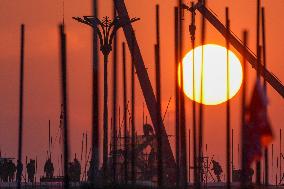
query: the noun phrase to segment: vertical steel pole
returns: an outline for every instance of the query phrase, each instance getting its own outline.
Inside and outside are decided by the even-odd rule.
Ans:
[[[191,156],[191,133],[189,128],[188,135],[188,144],[189,142],[188,147],[188,181],[190,184],[191,180],[191,170],[190,172],[191,168],[191,158],[190,160]]]
[[[108,80],[107,76],[108,72],[108,55],[106,54],[104,54],[104,98],[103,117],[103,155],[103,176],[104,182],[106,182],[107,176],[108,158]]]
[[[124,180],[126,184],[128,181],[128,142],[127,125],[127,90],[126,73],[126,53],[125,44],[124,42],[122,46],[123,64],[123,101],[124,107],[123,105],[124,117],[124,152],[125,150],[124,159]]]
[[[24,90],[24,51],[25,33],[25,27],[22,23],[21,28],[21,35],[20,54],[20,76],[19,95],[19,125],[18,144],[18,155],[17,174],[17,188],[20,189],[21,187],[21,176],[23,167],[22,166],[22,151],[23,133],[23,108]]]
[[[261,65],[260,52],[260,47],[259,49],[260,42],[259,44],[260,38],[260,17],[259,19],[260,13],[260,0],[257,0],[257,22],[256,31],[257,35],[256,36],[256,41],[257,57],[257,80],[260,80],[260,69]],[[261,184],[261,165],[260,161],[257,161],[256,164],[256,184],[259,185]]]
[[[227,6],[226,9],[226,27],[227,31],[226,44],[226,55],[227,61],[226,59],[227,65],[227,71],[226,69],[227,75],[227,84],[226,93],[227,97],[226,108],[226,177],[227,187],[228,189],[231,188],[231,171],[230,144],[230,132],[231,128],[230,119],[230,99],[229,101],[230,95],[230,71],[229,48],[230,48],[228,39],[228,35],[230,31],[229,11],[228,7]]]
[[[175,140],[176,156],[176,185],[177,189],[180,188],[180,126],[179,117],[180,111],[179,106],[180,100],[179,95],[180,97],[179,88],[179,74],[178,76],[179,70],[178,71],[179,66],[179,62],[178,53],[179,52],[178,39],[178,25],[179,21],[178,20],[178,16],[179,12],[178,11],[178,7],[175,7],[174,11],[175,25],[175,30],[174,28],[175,34],[174,33],[175,39],[175,123],[175,132],[176,138],[175,136],[176,142]]]
[[[266,40],[265,23],[265,12],[264,7],[261,8],[262,22],[262,33],[263,55],[263,59],[264,67],[266,70],[267,65],[266,56]],[[265,171],[264,182],[267,187],[269,184],[269,162],[268,151],[268,147],[265,147],[264,154],[264,165]],[[265,79],[264,81],[264,90],[266,97],[267,95],[267,83]],[[265,107],[266,109],[266,116],[268,116],[267,113],[267,106]]]
[[[241,126],[241,145],[242,149],[241,158],[242,163],[241,164],[241,187],[244,188],[246,187],[247,173],[247,168],[246,153],[247,155],[246,148],[246,117],[246,97],[247,79],[247,72],[246,63],[247,65],[246,58],[246,53],[244,53],[243,56],[243,77],[242,96],[241,105],[242,109],[241,118],[242,121]],[[244,48],[246,47],[247,43],[247,31],[244,31],[243,36],[243,42]]]
[[[274,166],[274,146],[272,143],[271,148],[271,161],[272,171],[274,174],[273,170]]]
[[[202,162],[203,162],[202,158],[203,158],[203,119],[203,85],[204,77],[203,79],[204,67],[204,49],[203,45],[205,44],[205,34],[206,30],[205,19],[204,15],[202,15],[201,28],[201,46],[202,44],[201,62],[200,89],[200,98],[199,117],[199,136],[198,159],[198,179],[199,179],[198,183],[198,187],[199,189],[202,181],[203,183],[203,171],[200,169],[203,169]],[[204,0],[203,2],[203,6],[206,6],[206,1]]]
[[[88,135],[86,131],[85,138],[85,165],[87,165],[88,161],[87,155],[88,145]],[[87,181],[87,171],[85,166],[85,178]]]
[[[180,73],[180,122],[180,146],[181,152],[180,160],[181,174],[181,184],[182,188],[186,189],[187,187],[187,175],[188,177],[187,170],[187,161],[186,132],[186,127],[185,108],[185,100],[184,87],[183,68],[182,60],[183,58],[183,27],[182,10],[182,6],[183,0],[179,0],[179,53]]]
[[[118,38],[116,33],[113,40],[113,79],[113,137],[112,135],[113,143],[113,166],[112,164],[113,170],[113,179],[114,183],[116,182],[117,166],[117,126],[117,118],[116,114],[117,106],[117,50],[118,42],[117,44]],[[113,16],[115,19],[116,15],[116,11],[114,3],[113,5]]]
[[[237,155],[238,159],[238,166],[240,169],[240,145],[239,143],[237,149],[238,157]]]
[[[157,169],[158,177],[158,188],[162,188],[163,186],[163,164],[162,159],[163,153],[162,149],[161,130],[161,126],[162,124],[160,119],[159,118],[161,115],[161,82],[160,63],[160,39],[159,12],[159,5],[156,5],[156,36],[155,55],[156,75],[156,89],[157,109],[157,115],[156,119],[158,120],[157,123],[158,124],[157,127],[157,141],[158,145],[157,149],[158,161],[158,167],[157,165],[158,171]]]
[[[131,107],[132,112],[131,115],[131,142],[132,148],[131,146],[132,151],[131,158],[131,171],[132,177],[131,175],[132,184],[135,184],[136,182],[136,168],[135,170],[136,164],[136,145],[135,147],[136,141],[136,136],[135,119],[135,75],[134,58],[132,54],[131,55]]]
[[[92,154],[90,164],[90,176],[89,180],[91,181],[91,185],[95,184],[93,183],[99,168],[99,159],[100,155],[99,146],[99,135],[100,137],[99,128],[99,87],[99,66],[98,49],[99,51],[98,44],[98,38],[96,30],[96,28],[93,28],[93,42],[92,40],[93,45],[92,62],[93,66],[92,71],[92,134],[91,138],[92,148]],[[96,17],[98,16],[98,4],[97,0],[93,0],[92,8],[93,16]]]
[[[231,175],[233,175],[234,165],[234,129],[231,129],[231,133],[232,131],[231,136]]]
[[[256,42],[257,58],[257,78],[259,81],[260,77],[260,70],[259,70],[261,62],[260,57],[259,59],[260,54],[259,50],[257,49],[259,49],[260,41],[260,0],[257,0],[257,8],[256,6],[257,10],[256,12],[257,16],[256,14],[257,19],[256,32]],[[256,163],[260,165],[260,162]]]
[[[69,119],[68,118],[68,110],[67,81],[67,74],[66,45],[66,35],[64,31],[64,26],[60,24],[60,29],[61,49],[61,79],[62,85],[61,83],[62,91],[62,100],[64,116],[63,121],[64,119],[63,136],[63,144],[64,144],[63,148],[64,168],[64,188],[67,189],[69,188],[69,181],[68,168],[69,152],[69,148],[68,123]]]
[[[81,152],[80,159],[81,165],[83,162],[83,157],[84,143],[84,139],[85,137],[83,132],[82,137],[81,148]]]
[[[282,164],[281,166],[282,160],[282,156],[281,158],[282,154],[282,129],[280,129],[280,138],[279,153],[279,179],[281,177],[282,173]]]
[[[195,34],[196,30],[195,19],[195,12],[192,12],[191,18],[192,20],[192,22],[190,26],[192,52],[192,68],[193,72],[192,77],[192,89],[193,93],[192,106],[192,112],[193,136],[193,162],[194,182],[194,186],[198,186],[195,184],[197,184],[199,179],[197,167],[198,167],[197,158],[197,135],[196,114],[196,103],[195,98],[196,100],[195,90],[196,92],[195,83]],[[192,1],[191,6],[193,9],[194,4]]]
[[[49,126],[48,124],[49,130],[49,157],[51,160],[51,132],[50,123],[50,119],[49,122]]]

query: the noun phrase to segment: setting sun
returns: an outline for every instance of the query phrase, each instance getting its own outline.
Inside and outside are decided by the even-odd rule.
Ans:
[[[203,78],[203,94],[202,103],[208,105],[215,105],[223,103],[227,100],[227,95],[226,91],[227,87],[227,72],[226,74],[227,67],[226,62],[227,58],[226,53],[226,48],[218,45],[212,44],[204,45],[204,55]],[[199,46],[194,49],[194,58],[195,90],[195,98],[193,98],[193,63],[192,65],[193,57],[193,50],[187,53],[183,60],[183,65],[184,91],[186,95],[191,99],[197,102],[201,103],[200,97],[201,77],[202,46]],[[229,62],[230,88],[229,99],[236,95],[239,90],[242,83],[242,67],[240,62],[236,55],[231,51],[229,51]]]

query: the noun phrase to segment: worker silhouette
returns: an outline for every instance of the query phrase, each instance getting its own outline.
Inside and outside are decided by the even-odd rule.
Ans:
[[[221,182],[221,175],[223,172],[221,165],[219,164],[220,163],[214,160],[212,160],[212,164],[213,166],[211,170],[213,170],[214,174],[216,175],[218,183],[219,182]]]
[[[254,170],[251,168],[249,168],[247,172],[247,180],[248,178],[247,182],[249,183],[252,183],[252,179],[254,174]]]
[[[1,170],[1,180],[4,182],[8,182],[8,163],[7,159],[4,159],[2,163]]]
[[[3,164],[0,160],[0,182],[3,182],[2,176],[3,170]]]
[[[8,180],[9,182],[13,182],[15,177],[16,167],[16,165],[14,164],[12,160],[9,160],[7,164],[8,170]]]
[[[21,182],[23,167],[23,165],[21,161],[19,160],[17,160],[17,167],[16,180],[20,182]]]
[[[151,135],[154,135],[154,131],[152,126],[149,124],[145,124],[144,123],[143,128],[144,137],[147,137]]]
[[[46,178],[53,178],[54,171],[54,167],[52,162],[50,157],[45,163],[44,167],[44,171],[46,175]]]
[[[74,171],[74,180],[77,182],[81,181],[80,180],[81,172],[81,167],[80,163],[77,158],[75,158],[73,163]]]
[[[34,182],[35,172],[35,160],[31,159],[30,158],[30,161],[27,165],[27,169],[26,167],[27,171],[28,177],[28,182]]]
[[[69,165],[69,176],[71,181],[76,182],[80,182],[81,171],[81,167],[80,163],[76,157],[75,157],[73,162],[70,162]]]

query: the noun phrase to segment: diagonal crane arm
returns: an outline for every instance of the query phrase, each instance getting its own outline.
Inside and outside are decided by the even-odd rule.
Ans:
[[[233,47],[244,56],[245,54],[247,59],[254,69],[257,69],[257,59],[256,57],[248,47],[244,47],[243,43],[231,32],[227,32],[227,31],[226,27],[222,24],[214,14],[204,6],[202,2],[199,1],[194,8],[198,10],[225,38],[228,36],[228,40]],[[272,73],[270,72],[261,64],[259,67],[260,73],[263,78],[284,98],[284,87],[280,80]],[[186,8],[190,11],[195,11],[188,7]],[[187,6],[183,5],[183,9]]]
[[[145,99],[148,110],[156,132],[156,134],[158,129],[157,126],[157,122],[159,118],[162,123],[162,117],[159,115],[157,120],[157,102],[155,96],[144,62],[142,55],[131,24],[125,25],[123,27],[124,32],[130,52],[134,58],[133,62],[134,62],[135,67],[140,85]],[[175,179],[175,160],[170,145],[164,125],[161,125],[161,135],[163,147],[162,147],[164,171],[165,171],[165,181],[170,181],[170,179]],[[115,7],[120,18],[126,21],[130,19],[128,13],[124,0],[113,0]],[[172,185],[173,183],[175,181],[172,181]]]

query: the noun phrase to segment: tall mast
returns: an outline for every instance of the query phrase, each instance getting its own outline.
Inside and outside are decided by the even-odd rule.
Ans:
[[[135,170],[136,162],[136,152],[135,148],[136,142],[136,138],[135,117],[135,75],[134,58],[132,54],[131,55],[131,107],[132,105],[131,110],[131,145],[132,143],[131,150],[132,154],[131,155],[131,169],[132,179],[131,179],[133,184],[136,183],[136,168]],[[135,35],[134,33],[133,35]],[[133,45],[132,46],[133,48]]]
[[[98,171],[99,165],[99,156],[100,158],[99,151],[99,138],[100,134],[99,127],[99,109],[98,111],[99,105],[99,68],[98,47],[98,38],[96,30],[96,28],[93,28],[93,53],[92,51],[93,58],[92,63],[93,67],[92,71],[92,137],[91,141],[92,145],[92,153],[90,165],[90,176],[91,184],[93,184],[95,177],[95,172]],[[98,16],[98,4],[97,0],[93,0],[92,3],[92,8],[93,16],[96,17]]]
[[[197,137],[196,116],[196,105],[195,98],[196,100],[195,89],[196,91],[195,84],[195,36],[196,30],[195,17],[195,13],[193,10],[191,13],[191,24],[189,28],[191,37],[192,55],[192,73],[193,71],[192,78],[192,89],[193,93],[192,106],[192,116],[193,138],[193,165],[194,171],[193,169],[194,175],[194,185],[195,187],[197,183],[199,179],[198,180],[197,161]],[[191,6],[192,9],[194,7],[194,3],[192,1]],[[189,168],[189,172],[190,174],[190,170]]]
[[[155,56],[156,76],[156,89],[157,109],[157,114],[156,118],[157,122],[157,134],[156,132],[157,138],[157,158],[158,160],[157,165],[158,171],[157,169],[158,177],[158,188],[162,188],[163,186],[163,165],[162,161],[163,155],[163,150],[161,135],[161,124],[162,126],[161,119],[158,118],[161,117],[161,81],[160,62],[160,26],[159,9],[159,5],[156,5],[156,39],[155,52]]]
[[[230,149],[230,133],[231,129],[230,116],[230,75],[230,69],[229,50],[230,46],[229,45],[228,37],[228,33],[230,33],[230,28],[229,13],[229,9],[230,8],[226,7],[226,27],[227,31],[226,44],[226,68],[227,76],[226,81],[227,85],[226,90],[226,95],[227,99],[226,104],[226,177],[227,187],[228,189],[231,188],[231,166]]]
[[[246,187],[247,173],[247,161],[246,156],[247,152],[246,147],[246,141],[247,143],[246,134],[247,131],[246,126],[247,128],[246,121],[246,99],[247,79],[247,68],[246,63],[247,65],[246,58],[246,53],[244,53],[243,56],[243,81],[242,92],[241,109],[242,107],[241,114],[241,147],[242,151],[241,156],[241,171],[241,186],[242,188]],[[247,44],[247,31],[244,31],[243,36],[243,42],[244,50]]]
[[[20,61],[20,81],[19,92],[20,90],[19,99],[19,126],[18,145],[18,165],[21,164],[22,164],[22,151],[23,133],[23,108],[24,90],[24,51],[25,33],[25,27],[22,23],[21,28],[21,38]],[[20,189],[21,187],[21,175],[17,174],[17,189]]]
[[[124,159],[124,180],[126,184],[128,180],[128,141],[127,124],[127,90],[126,73],[126,56],[125,43],[123,43],[122,47],[123,53],[122,51],[123,59],[123,101],[124,107],[123,105],[124,125],[124,152],[125,150]]]
[[[69,189],[69,181],[68,170],[69,150],[68,129],[68,108],[67,89],[67,77],[66,50],[66,34],[65,34],[63,25],[60,25],[60,30],[61,50],[61,84],[62,92],[61,90],[63,109],[64,113],[63,134],[63,149],[64,169],[64,187],[65,189]]]
[[[200,169],[203,169],[202,163],[203,153],[203,94],[203,84],[204,80],[203,76],[204,68],[204,46],[203,46],[205,43],[205,34],[206,30],[205,19],[204,15],[202,15],[201,28],[201,43],[202,47],[201,60],[201,65],[200,84],[200,102],[199,107],[199,130],[198,128],[199,135],[198,139],[199,143],[198,152],[198,165],[197,163],[198,169],[198,187],[196,188],[200,188],[201,187],[200,185],[203,181],[202,170]],[[205,8],[206,5],[206,1],[204,0],[203,1],[202,3]]]
[[[179,20],[178,21],[179,16],[178,7],[175,7],[174,11],[175,27],[175,52],[175,136],[176,142],[175,140],[176,156],[176,187],[179,188],[180,188],[180,132],[179,111],[180,113],[179,104],[180,99],[179,96],[180,96],[179,89],[179,77],[178,73],[179,61],[179,55],[178,50],[179,48],[178,43],[179,45],[179,40],[178,36],[179,36],[178,32],[179,28],[178,26]]]
[[[112,164],[113,170],[113,179],[114,183],[116,182],[117,162],[117,155],[116,157],[117,149],[117,137],[116,139],[117,133],[117,93],[117,45],[118,38],[116,33],[113,40],[113,79],[113,116],[112,114],[113,120],[113,130],[112,134],[113,134],[112,138],[113,148],[113,166]],[[113,16],[115,19],[116,15],[116,11],[114,3],[113,5]]]
[[[187,161],[187,150],[186,143],[187,145],[186,134],[186,128],[185,107],[185,100],[184,87],[183,66],[182,62],[183,54],[183,27],[182,8],[183,0],[179,0],[179,53],[180,73],[180,84],[181,82],[179,93],[180,91],[180,150],[181,154],[180,158],[181,178],[181,187],[185,189],[186,188],[187,188]]]

